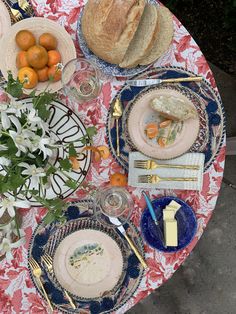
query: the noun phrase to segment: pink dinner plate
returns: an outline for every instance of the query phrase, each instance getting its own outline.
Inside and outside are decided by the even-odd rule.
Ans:
[[[195,141],[199,132],[199,117],[193,118],[174,124],[173,135],[175,132],[174,140],[164,147],[161,147],[158,143],[157,138],[149,140],[145,132],[145,128],[148,123],[153,122],[157,122],[158,124],[162,121],[159,113],[152,109],[150,105],[151,100],[162,95],[165,96],[172,96],[183,100],[192,107],[195,108],[192,102],[182,93],[172,89],[164,88],[163,89],[157,88],[152,88],[142,93],[135,101],[129,114],[128,123],[128,130],[130,138],[137,150],[150,157],[160,159],[171,159],[181,155],[188,151]]]
[[[11,25],[11,21],[9,13],[6,7],[2,1],[0,0],[0,40],[2,36],[2,35],[7,32],[9,28]]]
[[[53,266],[55,275],[60,285],[71,293],[81,298],[96,298],[101,297],[104,293],[113,289],[118,282],[122,274],[123,266],[123,259],[121,251],[117,243],[109,236],[103,232],[91,229],[83,229],[75,232],[66,237],[59,245],[55,253],[53,261]]]

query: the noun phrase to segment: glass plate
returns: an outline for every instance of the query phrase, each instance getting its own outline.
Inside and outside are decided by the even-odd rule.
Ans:
[[[204,80],[200,83],[195,82],[187,83],[161,84],[154,87],[133,87],[126,85],[120,90],[116,97],[120,97],[124,110],[122,118],[119,120],[120,140],[120,156],[118,157],[116,153],[116,131],[115,122],[112,116],[112,108],[109,109],[107,120],[106,129],[110,150],[113,156],[122,167],[128,172],[128,160],[129,152],[136,150],[132,142],[129,137],[127,120],[131,109],[137,97],[142,93],[153,88],[170,88],[175,90],[181,92],[190,99],[195,106],[198,112],[200,120],[200,130],[197,139],[189,151],[192,152],[203,152],[205,155],[205,170],[209,168],[212,163],[215,159],[223,143],[225,131],[225,118],[224,109],[219,95],[215,92],[207,81]],[[180,68],[174,67],[161,67],[159,68],[155,68],[135,77],[137,79],[141,79],[150,77],[163,79],[165,78],[186,77],[196,75],[193,73]]]
[[[87,201],[75,202],[70,204],[65,214],[68,221],[63,225],[55,223],[45,227],[42,223],[37,227],[32,237],[29,249],[28,258],[32,257],[42,266],[43,272],[42,278],[47,292],[51,300],[55,307],[63,312],[80,313],[82,309],[92,313],[109,313],[115,311],[123,305],[133,296],[139,285],[143,277],[144,271],[136,257],[123,237],[118,231],[103,225],[94,219],[93,212],[93,202],[89,200]],[[88,299],[83,298],[73,295],[71,295],[77,308],[73,310],[63,293],[63,289],[54,275],[50,275],[41,262],[41,256],[46,252],[53,256],[58,246],[66,236],[78,230],[91,229],[101,231],[113,238],[120,247],[123,257],[123,269],[122,274],[116,286],[101,297]],[[132,223],[125,224],[125,229],[140,252],[144,256],[144,249],[142,240],[139,233]],[[30,271],[31,278],[40,294],[43,296],[38,286],[37,282]]]

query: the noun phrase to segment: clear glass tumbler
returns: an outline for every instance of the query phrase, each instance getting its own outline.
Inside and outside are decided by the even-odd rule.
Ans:
[[[95,197],[94,206],[95,214],[97,219],[101,222],[111,227],[115,228],[128,222],[134,207],[134,203],[132,198],[129,192],[125,188],[119,187],[108,186],[106,187],[102,187],[98,189]],[[109,218],[117,218],[118,225],[112,224]]]
[[[78,58],[70,61],[64,66],[62,73],[62,83],[65,90],[67,96],[72,98],[75,101],[81,103],[87,102],[91,100],[96,99],[99,95],[101,91],[101,85],[102,87],[101,79],[101,75],[99,69],[93,64],[87,60],[82,58]]]

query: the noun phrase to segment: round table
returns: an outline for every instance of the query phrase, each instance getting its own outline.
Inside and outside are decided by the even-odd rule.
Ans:
[[[223,175],[225,156],[225,138],[223,145],[214,162],[204,174],[203,188],[201,192],[189,191],[167,191],[166,195],[176,195],[191,205],[196,214],[198,226],[195,238],[185,249],[173,254],[167,254],[154,250],[145,243],[145,256],[149,268],[133,298],[116,312],[121,313],[125,312],[168,280],[185,260],[193,249],[200,238],[214,210],[219,192]],[[32,208],[28,210],[22,210],[23,220],[23,226],[26,236],[26,241],[25,245],[14,251],[14,259],[10,265],[4,259],[0,265],[0,313],[48,313],[48,308],[46,303],[37,292],[30,278],[27,266],[27,252],[31,236],[35,228],[47,211],[43,208]],[[214,78],[205,58],[196,43],[181,23],[174,16],[174,27],[175,31],[173,42],[168,52],[154,64],[158,67],[169,65],[178,66],[202,76],[209,82],[214,89],[218,92]],[[52,19],[65,27],[74,40],[79,55],[81,55],[76,39],[75,33],[78,16],[86,0],[32,0],[32,4],[37,15]],[[120,87],[107,83],[103,87],[102,92],[98,99],[89,105],[82,105],[72,104],[72,109],[79,114],[86,125],[95,125],[99,131],[95,139],[95,145],[106,145],[106,131],[105,127],[107,111],[110,103]],[[111,156],[109,159],[92,165],[86,180],[87,184],[83,184],[83,188],[78,189],[68,200],[76,200],[86,197],[89,190],[108,180],[110,174],[121,171],[121,168]],[[131,220],[139,227],[141,214],[145,206],[141,193],[138,189],[133,189],[132,193],[135,200],[135,210]],[[158,190],[150,190],[151,198],[162,196]]]

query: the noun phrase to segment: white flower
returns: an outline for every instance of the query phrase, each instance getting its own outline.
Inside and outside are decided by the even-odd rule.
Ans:
[[[7,130],[8,129],[10,128],[11,124],[10,120],[6,112],[2,110],[2,104],[0,104],[0,110],[1,118],[1,122],[3,129]]]
[[[17,130],[17,133],[20,133],[21,131],[21,124],[19,120],[14,116],[13,115],[9,115],[9,118],[11,121],[15,126]]]
[[[0,157],[0,165],[3,166],[9,166],[11,162],[12,161],[4,157]]]
[[[11,251],[13,248],[17,248],[24,244],[25,240],[26,239],[22,238],[15,242],[11,243],[11,240],[8,238],[3,238],[1,243],[0,244],[0,251],[2,254],[6,254],[6,258],[9,263],[13,258],[13,256]]]
[[[52,150],[49,146],[53,145],[52,140],[49,138],[42,138],[39,136],[35,135],[35,136],[31,142],[32,145],[31,146],[30,150],[33,152],[39,149],[41,153],[42,151],[43,153],[43,158],[44,160],[48,157],[52,156]]]
[[[22,174],[25,175],[30,176],[31,182],[31,188],[36,187],[38,186],[40,182],[40,178],[46,176],[46,174],[43,168],[39,167],[38,168],[34,165],[30,165],[26,163],[23,162],[18,165],[26,169],[22,171]]]
[[[21,152],[25,153],[27,152],[27,148],[30,146],[30,142],[29,139],[26,134],[22,132],[23,133],[18,133],[12,130],[9,130],[9,134],[13,140],[14,142],[14,143],[18,149],[18,153],[17,151],[16,156],[20,157]]]
[[[31,110],[33,108],[33,104],[28,104],[21,101],[17,101],[10,95],[9,94],[10,101],[10,105],[6,111],[8,113],[13,113],[16,117],[20,117],[23,115],[21,114],[27,111],[27,110]]]
[[[2,217],[6,210],[10,216],[10,217],[14,217],[15,215],[15,207],[29,208],[30,207],[30,203],[26,201],[17,200],[16,201],[14,197],[10,196],[7,198],[3,198],[0,203],[0,218]]]

